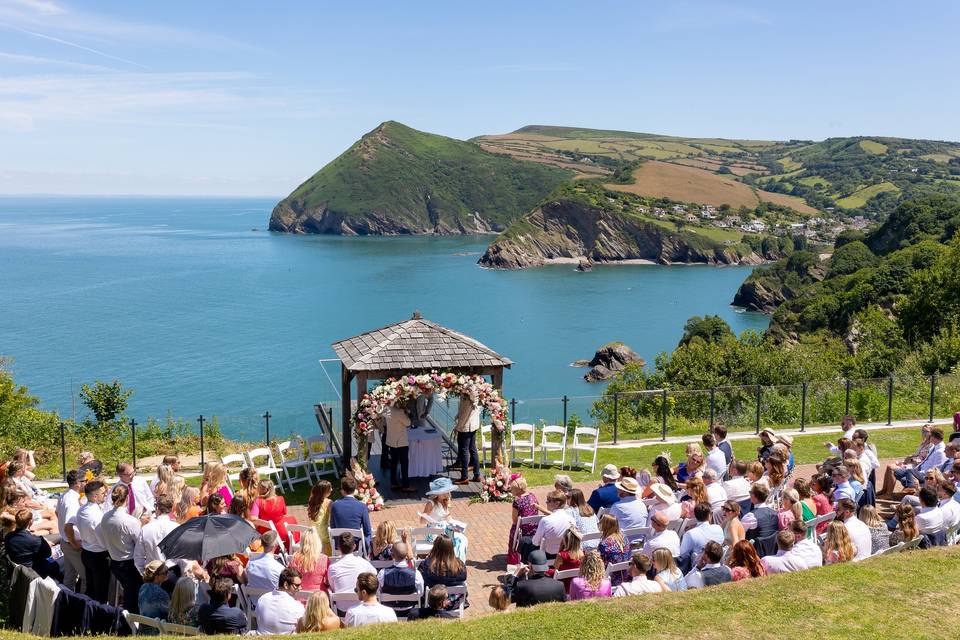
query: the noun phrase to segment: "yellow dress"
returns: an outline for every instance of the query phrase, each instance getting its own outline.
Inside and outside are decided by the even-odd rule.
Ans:
[[[332,553],[332,548],[329,536],[330,508],[332,502],[328,497],[324,502],[319,511],[317,519],[313,521],[313,525],[317,532],[322,544],[322,552],[329,557]]]

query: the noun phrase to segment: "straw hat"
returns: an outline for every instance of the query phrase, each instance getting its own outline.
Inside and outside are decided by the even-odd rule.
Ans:
[[[616,465],[610,464],[606,464],[603,468],[601,475],[603,479],[610,480],[619,480],[621,476],[619,470]]]
[[[793,437],[786,435],[780,435],[776,438],[779,443],[784,444],[787,448],[792,447],[793,441]]]
[[[615,483],[616,488],[621,491],[634,495],[640,490],[639,483],[634,478],[628,477],[624,477]]]
[[[776,440],[777,438],[777,434],[771,429],[769,428],[765,428],[758,433],[760,434],[767,434],[771,439],[772,440]]]
[[[673,504],[676,500],[673,490],[667,485],[663,483],[653,483],[650,487],[652,493],[661,500],[669,504]]]

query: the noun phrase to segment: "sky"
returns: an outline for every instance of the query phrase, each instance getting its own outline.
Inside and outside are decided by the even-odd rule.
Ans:
[[[381,122],[393,119],[423,130],[463,139],[486,133],[504,133],[529,124],[569,125],[690,136],[766,139],[820,139],[832,136],[877,135],[960,140],[960,84],[956,81],[960,60],[960,2],[630,2],[626,1],[326,2],[0,0],[0,194],[103,194],[283,196]]]

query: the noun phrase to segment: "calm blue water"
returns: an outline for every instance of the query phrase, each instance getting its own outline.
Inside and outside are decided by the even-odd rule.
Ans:
[[[489,237],[422,238],[358,238],[285,236],[264,231],[274,199],[130,198],[0,198],[0,354],[13,357],[16,379],[41,398],[42,406],[72,415],[72,395],[83,381],[118,379],[135,390],[129,413],[142,422],[146,416],[216,414],[229,436],[260,432],[262,421],[257,417],[268,409],[275,415],[275,430],[310,428],[313,403],[337,398],[318,360],[335,357],[329,344],[336,340],[407,318],[418,308],[425,317],[473,336],[516,362],[505,378],[505,395],[525,400],[525,412],[560,412],[559,401],[534,399],[597,395],[602,388],[582,382],[583,370],[568,366],[610,340],[623,340],[650,362],[658,352],[674,348],[689,315],[720,314],[737,330],[766,328],[765,316],[736,312],[728,303],[750,268],[632,266],[604,267],[583,275],[564,265],[519,272],[484,271],[475,264]],[[338,363],[327,363],[327,371],[337,381]],[[585,413],[588,400],[580,399],[571,406]]]

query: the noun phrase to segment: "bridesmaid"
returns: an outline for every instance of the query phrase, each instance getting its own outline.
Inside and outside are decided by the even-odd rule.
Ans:
[[[332,548],[329,533],[330,513],[332,486],[329,481],[321,480],[312,488],[308,501],[307,511],[308,517],[317,532],[320,539],[323,553],[328,556],[332,555]]]
[[[213,462],[207,464],[204,473],[203,480],[200,490],[200,505],[205,507],[210,496],[214,493],[220,493],[223,498],[225,504],[229,505],[233,498],[233,494],[228,484],[228,477],[226,469],[221,463]]]

